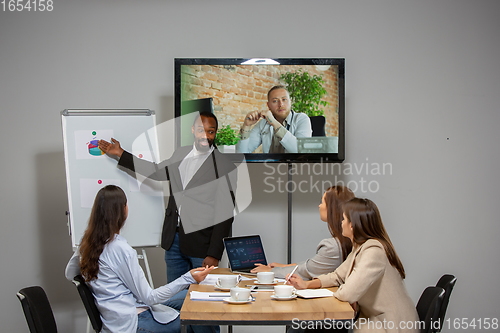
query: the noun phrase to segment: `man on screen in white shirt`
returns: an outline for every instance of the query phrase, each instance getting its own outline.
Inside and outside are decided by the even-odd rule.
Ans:
[[[236,148],[238,152],[245,153],[251,153],[262,144],[263,153],[297,153],[297,138],[302,137],[311,137],[312,131],[310,120],[306,114],[294,112],[291,108],[291,102],[289,93],[285,86],[278,85],[269,90],[267,103],[269,110],[249,112],[246,116],[240,131],[241,139],[238,143]]]

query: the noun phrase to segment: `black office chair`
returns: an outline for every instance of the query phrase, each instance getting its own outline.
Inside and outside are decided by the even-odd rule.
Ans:
[[[311,116],[310,119],[312,131],[312,137],[318,137],[316,136],[322,137],[326,136],[325,130],[326,118],[323,116]]]
[[[84,278],[80,275],[76,275],[72,281],[75,285],[81,298],[89,318],[92,326],[95,332],[100,332],[102,328],[102,322],[99,311],[96,305],[94,296],[91,291],[86,284]]]
[[[46,294],[42,287],[38,286],[34,286],[21,289],[17,294],[22,306],[30,332],[33,333],[57,333],[57,328],[52,309]]]
[[[420,297],[416,307],[417,312],[422,326],[421,329],[421,333],[430,333],[436,330],[436,323],[439,317],[439,313],[442,302],[445,292],[443,288],[439,287],[430,286],[425,289]]]
[[[457,279],[454,275],[448,274],[444,274],[439,280],[435,286],[440,287],[445,290],[445,294],[440,308],[439,317],[439,324],[440,322],[439,328],[434,332],[441,332],[442,327],[447,309],[449,303],[449,299],[452,291],[456,283]]]

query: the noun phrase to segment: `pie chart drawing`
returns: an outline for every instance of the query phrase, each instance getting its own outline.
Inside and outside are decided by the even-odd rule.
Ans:
[[[98,140],[92,140],[88,145],[88,150],[90,154],[91,155],[96,156],[100,156],[104,154],[104,152],[99,149],[98,146]]]

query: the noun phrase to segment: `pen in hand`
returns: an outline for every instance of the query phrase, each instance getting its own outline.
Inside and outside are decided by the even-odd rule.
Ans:
[[[287,284],[290,278],[296,270],[298,267],[298,265],[296,265],[292,271],[288,276],[284,283],[285,284]]]

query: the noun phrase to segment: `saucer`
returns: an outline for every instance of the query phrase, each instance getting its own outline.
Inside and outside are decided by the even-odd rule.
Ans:
[[[215,289],[217,289],[223,291],[230,291],[231,288],[237,287],[237,285],[232,287],[224,288],[216,284],[215,285]]]
[[[256,280],[255,279],[254,284],[259,285],[276,285],[277,283],[277,282],[275,279],[274,282],[270,283],[263,283],[259,282]]]
[[[272,299],[280,301],[285,301],[294,299],[298,296],[297,295],[293,295],[289,297],[278,297],[273,294],[273,295],[270,296],[271,298]]]
[[[235,300],[234,301],[231,297],[225,298],[224,297],[223,301],[228,303],[229,304],[244,304],[252,302],[252,297],[250,296],[248,300],[239,301]]]

